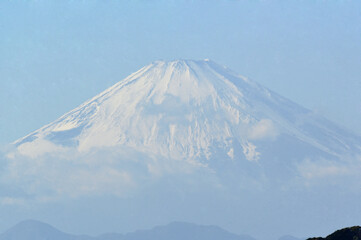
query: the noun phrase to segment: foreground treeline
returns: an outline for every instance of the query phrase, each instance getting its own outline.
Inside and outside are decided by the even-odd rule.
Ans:
[[[352,227],[341,229],[329,235],[325,238],[320,237],[310,238],[306,239],[309,240],[361,240],[361,227],[359,226],[356,226]]]

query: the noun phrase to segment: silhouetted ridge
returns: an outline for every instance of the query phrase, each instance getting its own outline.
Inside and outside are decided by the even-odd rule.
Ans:
[[[352,226],[354,227],[350,227],[342,229],[341,229],[329,235],[325,238],[319,237],[314,238],[310,238],[307,240],[361,240],[361,227],[359,226]]]

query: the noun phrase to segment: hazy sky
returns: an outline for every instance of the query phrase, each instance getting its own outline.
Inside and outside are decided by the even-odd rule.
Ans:
[[[169,60],[181,58],[200,59],[209,58],[232,69],[237,72],[254,80],[300,104],[317,112],[361,135],[361,1],[328,1],[324,0],[292,1],[200,0],[196,1],[166,0],[111,1],[71,0],[51,1],[47,0],[11,1],[2,0],[0,4],[0,144],[9,143],[54,120],[66,112],[150,62],[160,59]]]

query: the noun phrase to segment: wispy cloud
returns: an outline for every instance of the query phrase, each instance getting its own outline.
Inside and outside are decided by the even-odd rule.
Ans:
[[[340,159],[335,160],[323,159],[306,159],[302,162],[298,163],[297,168],[301,178],[303,179],[303,183],[309,186],[317,184],[338,185],[342,186],[347,187],[361,186],[361,156],[356,157],[344,157]]]
[[[0,204],[7,205],[24,203],[25,199],[30,199],[42,202],[51,201],[62,198],[76,198],[86,196],[93,196],[106,194],[121,197],[127,197],[136,191],[141,187],[164,176],[172,174],[189,174],[193,171],[200,168],[204,168],[206,166],[189,161],[172,160],[153,157],[128,149],[111,148],[97,149],[91,152],[85,153],[81,153],[74,150],[63,148],[53,153],[49,153],[41,155],[24,155],[24,148],[18,151],[14,150],[4,158],[2,162],[3,170],[0,179],[0,183],[9,186],[16,186],[24,191],[24,197],[19,198],[11,195],[0,198]]]
[[[0,205],[24,205],[25,203],[25,199],[23,198],[7,197],[4,197],[0,198]]]
[[[67,198],[71,199],[92,196],[112,195],[121,198],[126,198],[153,184],[163,181],[170,176],[181,176],[182,181],[195,186],[203,181],[205,185],[221,186],[228,183],[223,182],[224,178],[218,179],[224,173],[222,167],[214,170],[207,166],[207,163],[202,164],[198,161],[185,159],[175,160],[148,155],[129,148],[110,147],[98,149],[85,153],[63,148],[57,151],[39,156],[35,155],[24,155],[22,151],[11,149],[9,157],[0,156],[1,164],[0,173],[0,205],[23,205],[30,201],[42,203]],[[300,180],[303,185],[308,187],[314,185],[321,184],[355,185],[361,183],[361,156],[354,158],[345,158],[337,160],[321,159],[314,159],[310,158],[296,163],[295,168],[299,175],[291,176],[287,184],[299,183],[296,179]],[[243,169],[242,175],[238,177],[247,183],[257,181],[261,184],[267,176],[259,169],[260,175],[247,176],[247,170]],[[258,160],[259,154],[253,144],[243,145],[248,160]],[[238,185],[237,181],[232,180],[231,184]],[[8,189],[18,189],[13,191]]]

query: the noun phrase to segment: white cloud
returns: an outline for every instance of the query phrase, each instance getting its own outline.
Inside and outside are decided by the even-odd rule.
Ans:
[[[248,134],[248,138],[252,140],[273,139],[277,137],[278,133],[277,129],[272,120],[268,119],[262,119],[251,127],[249,130]]]
[[[66,148],[63,147],[59,145],[57,145],[41,138],[39,138],[31,142],[27,142],[20,145],[17,149],[19,153],[25,156],[32,158],[36,158],[44,154],[48,153],[63,152]]]
[[[315,184],[320,184],[335,185],[343,186],[343,188],[355,186],[355,183],[359,188],[361,184],[361,157],[351,157],[349,158],[345,157],[340,159],[335,160],[321,159],[306,159],[297,165],[297,169],[299,173],[301,178],[306,185]]]
[[[188,174],[197,169],[205,167],[201,165],[196,165],[191,161],[172,160],[150,157],[129,148],[110,147],[95,150],[87,153],[81,153],[75,150],[61,149],[54,153],[49,153],[42,155],[38,155],[33,152],[30,154],[22,149],[17,152],[13,152],[6,162],[6,166],[0,177],[0,184],[4,184],[8,186],[16,186],[24,191],[24,199],[31,199],[40,202],[56,201],[57,199],[68,198],[76,198],[84,196],[93,196],[106,194],[121,197],[126,197],[132,194],[145,184],[148,184],[168,174],[177,174],[181,173]],[[0,203],[9,205],[22,202],[18,199],[6,195],[6,198],[0,199]]]
[[[327,177],[331,177],[343,175],[347,175],[351,173],[350,169],[347,167],[335,162],[323,160],[324,161],[315,161],[307,160],[297,167],[300,173],[304,178],[309,179],[322,178]]]

